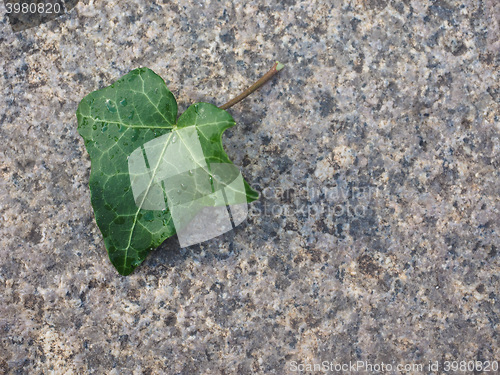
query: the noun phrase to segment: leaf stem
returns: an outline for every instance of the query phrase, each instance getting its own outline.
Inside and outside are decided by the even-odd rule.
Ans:
[[[257,81],[251,86],[244,91],[239,95],[218,108],[225,110],[231,107],[241,101],[249,95],[258,89],[276,75],[285,65],[277,61],[276,61],[272,68],[264,75]]]

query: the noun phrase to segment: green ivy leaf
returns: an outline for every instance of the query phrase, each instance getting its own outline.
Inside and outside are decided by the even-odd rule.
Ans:
[[[232,164],[222,147],[221,137],[224,130],[236,124],[230,114],[209,103],[198,103],[191,105],[177,120],[177,103],[162,78],[149,69],[141,68],[132,71],[110,86],[89,94],[81,101],[77,110],[78,130],[83,139],[91,160],[90,188],[92,206],[111,261],[121,275],[128,275],[144,260],[149,252],[159,246],[163,241],[181,230],[205,207],[216,207],[251,202],[258,198],[258,194],[243,179],[237,184],[237,168],[220,168]],[[217,193],[221,186],[227,187],[223,195]]]

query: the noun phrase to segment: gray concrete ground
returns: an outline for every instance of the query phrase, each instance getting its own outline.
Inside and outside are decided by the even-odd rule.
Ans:
[[[290,374],[325,361],[332,365],[360,361],[377,364],[405,365],[424,365],[438,362],[440,373],[448,361],[490,361],[500,359],[499,330],[500,163],[499,110],[499,5],[495,0],[473,1],[362,0],[341,2],[169,1],[86,1],[81,1],[66,14],[35,27],[14,33],[5,14],[0,20],[0,372],[11,374]],[[267,71],[276,59],[287,65],[280,75],[250,98],[229,110],[238,125],[225,133],[223,140],[228,154],[251,185],[262,193],[260,200],[250,205],[249,219],[234,230],[202,244],[181,249],[176,238],[169,239],[129,277],[120,277],[109,261],[92,212],[88,184],[90,161],[78,132],[75,111],[80,100],[90,92],[108,85],[133,68],[147,66],[163,77],[178,100],[180,113],[197,100],[221,105]]]

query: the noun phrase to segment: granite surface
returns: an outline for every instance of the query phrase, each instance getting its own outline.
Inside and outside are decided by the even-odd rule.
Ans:
[[[273,374],[314,373],[308,367],[323,362],[345,364],[358,361],[395,366],[389,373],[399,373],[396,364],[424,364],[426,369],[407,373],[443,373],[446,361],[499,361],[500,136],[499,129],[500,3],[494,0],[433,1],[415,0],[373,0],[316,2],[288,0],[279,2],[231,1],[86,1],[81,1],[62,16],[14,33],[3,9],[0,24],[0,374]],[[287,64],[279,76],[248,99],[229,110],[239,125],[224,134],[225,149],[250,184],[262,193],[259,201],[251,204],[249,219],[234,230],[199,245],[180,249],[176,237],[168,240],[129,277],[120,277],[110,263],[93,216],[88,185],[90,161],[77,130],[75,110],[85,94],[108,85],[133,68],[147,66],[163,77],[179,102],[180,113],[196,100],[222,104],[267,71],[276,59]],[[439,370],[426,368],[430,362],[439,364]]]

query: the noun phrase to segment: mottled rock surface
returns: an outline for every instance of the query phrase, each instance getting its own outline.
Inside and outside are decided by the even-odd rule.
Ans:
[[[299,365],[367,361],[373,364],[424,364],[454,360],[499,360],[500,136],[499,112],[500,8],[496,0],[475,1],[367,0],[323,3],[289,0],[264,4],[251,1],[86,1],[81,1],[65,14],[38,26],[14,33],[3,10],[0,26],[0,374],[279,374],[296,373]],[[275,59],[286,63],[286,69],[256,94],[229,110],[239,125],[224,133],[225,150],[249,182],[263,194],[259,201],[250,205],[250,218],[235,230],[200,245],[180,249],[176,238],[169,239],[129,277],[120,277],[110,264],[93,216],[88,187],[90,161],[77,130],[75,110],[85,94],[108,85],[133,68],[147,66],[161,75],[177,98],[181,112],[197,100],[221,105],[270,68]]]

